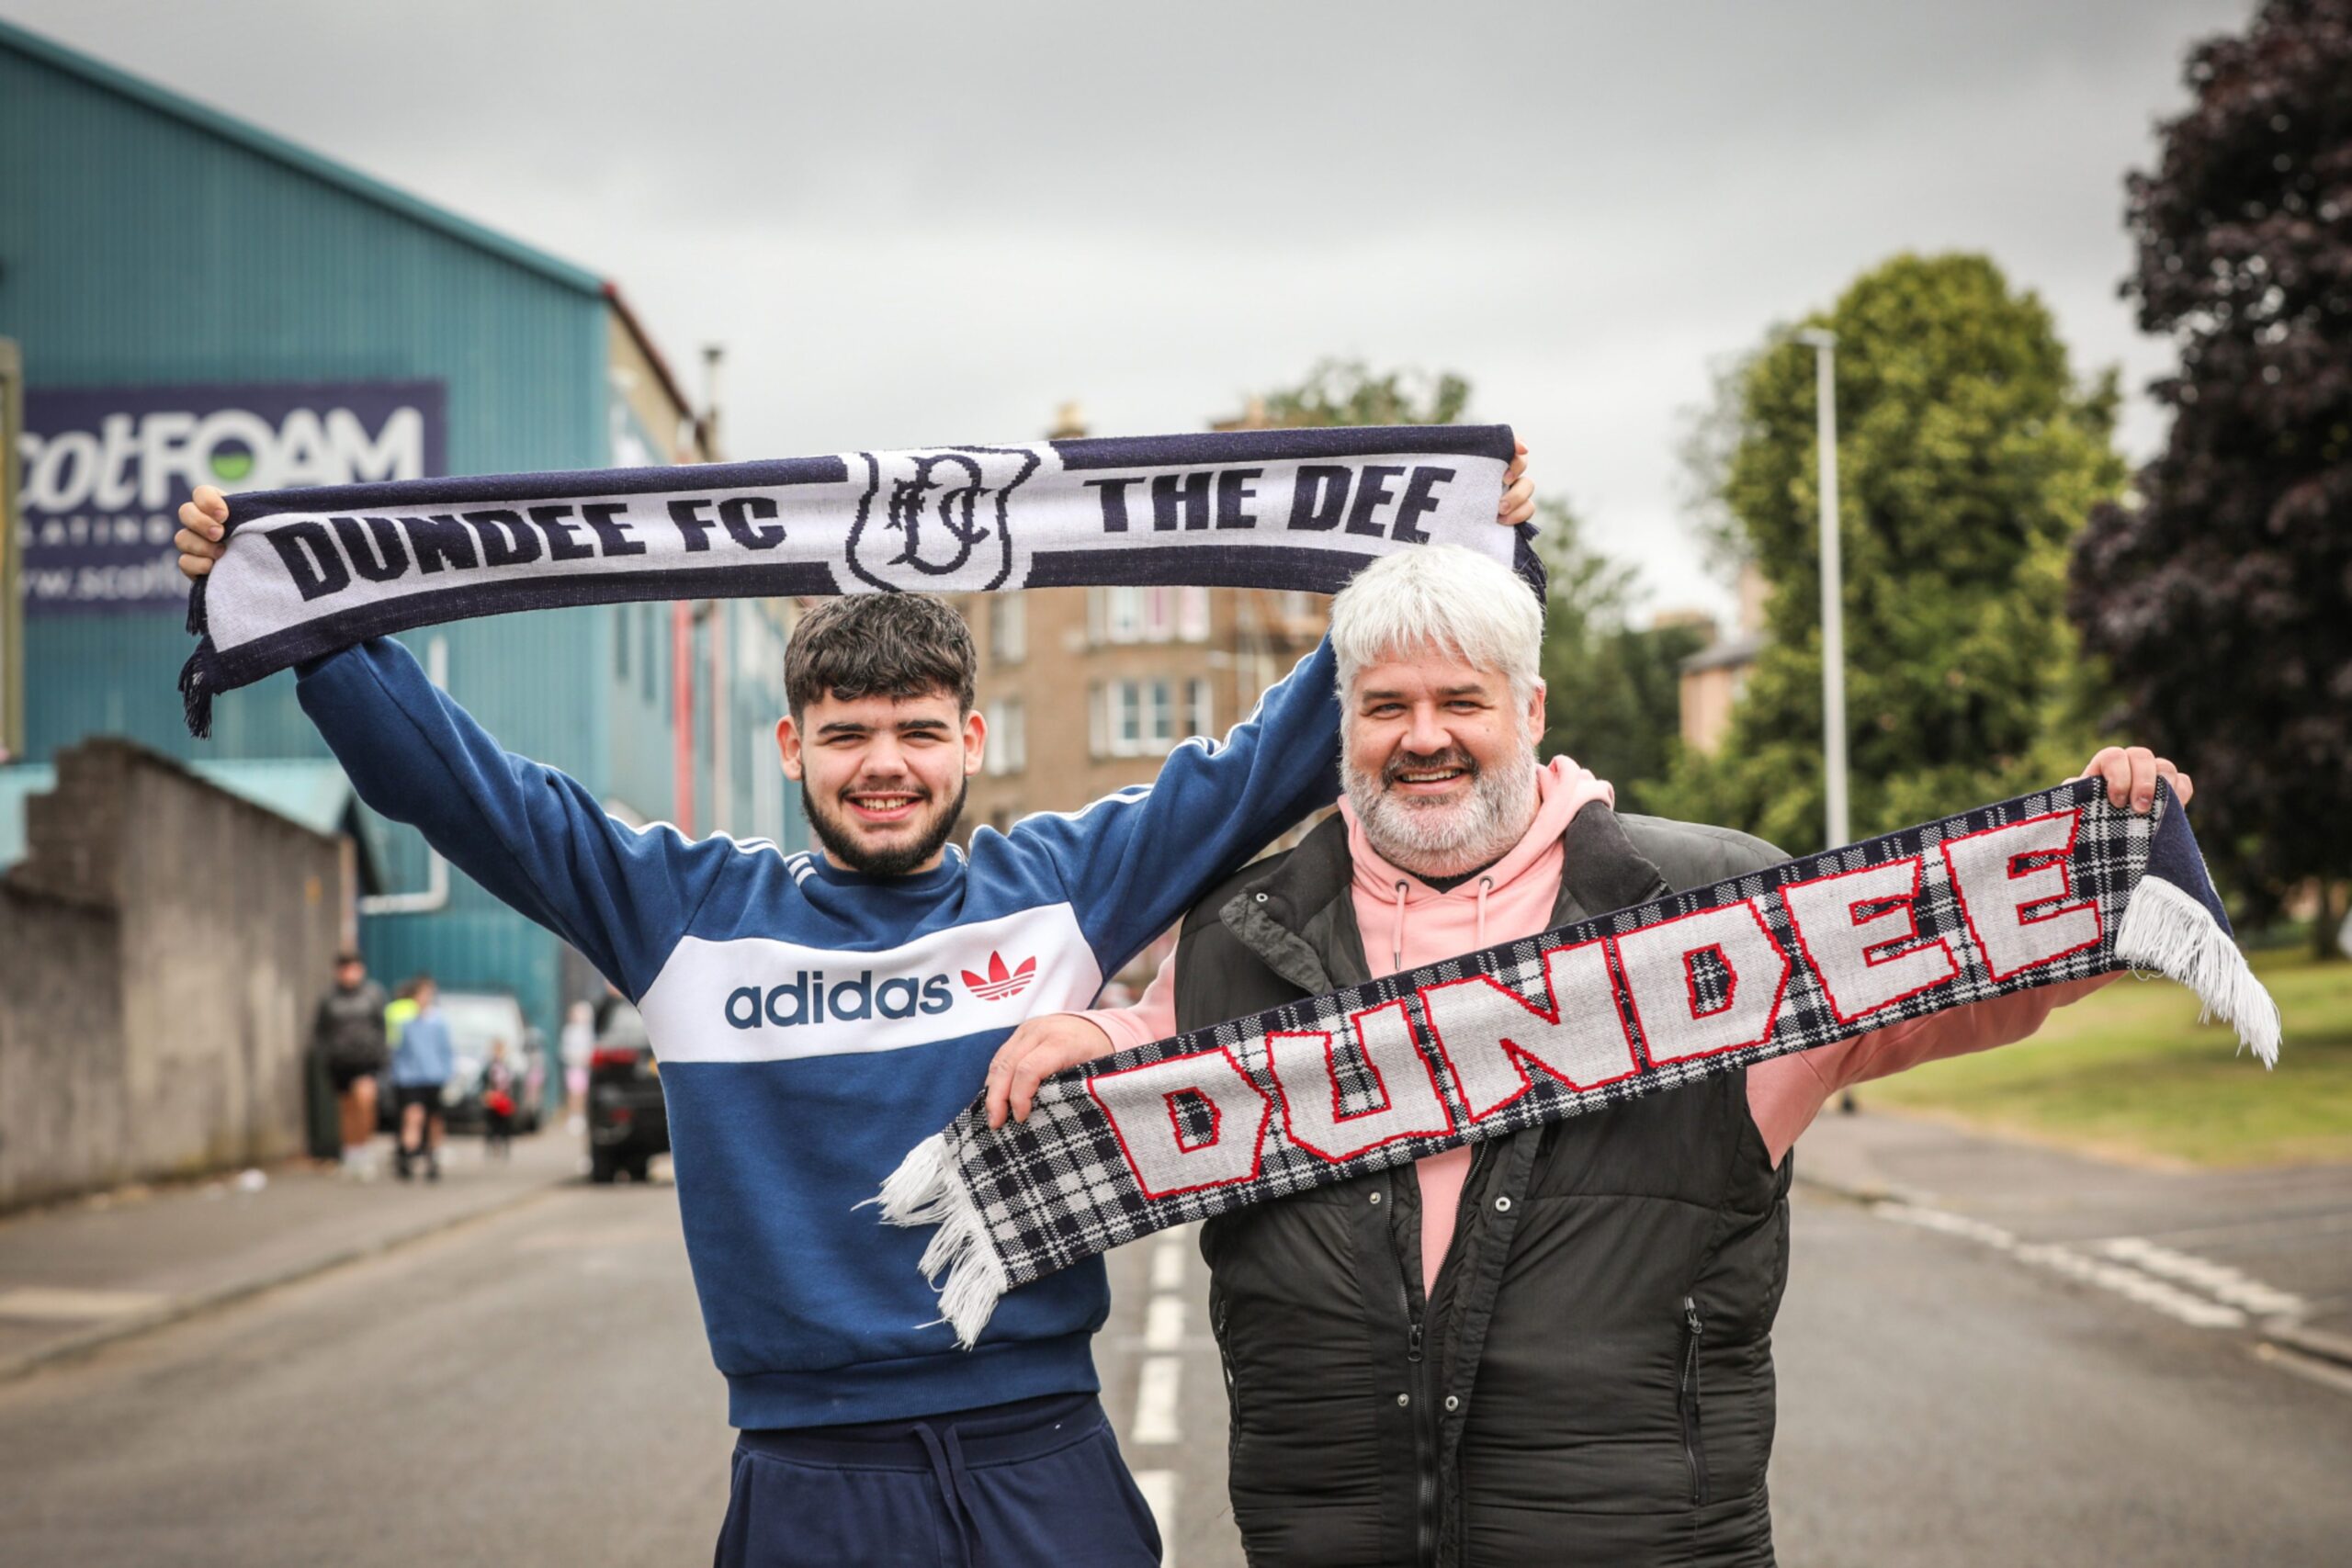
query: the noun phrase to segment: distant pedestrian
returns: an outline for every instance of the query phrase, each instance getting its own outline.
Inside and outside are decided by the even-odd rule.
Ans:
[[[413,978],[400,984],[393,992],[392,998],[384,1010],[385,1028],[388,1048],[397,1052],[403,1029],[418,1010],[414,993],[417,982]]]
[[[576,1134],[584,1130],[584,1111],[595,1032],[594,1009],[584,999],[572,1002],[560,1035],[560,1048],[564,1075],[568,1132]]]
[[[378,1089],[376,1075],[383,1069],[389,1057],[384,1015],[387,1003],[382,987],[368,978],[364,962],[358,953],[347,950],[337,956],[334,988],[320,1001],[313,1021],[312,1046],[323,1064],[340,1108],[341,1156],[345,1171],[366,1178],[375,1174],[368,1145],[375,1129]]]
[[[417,1010],[402,1029],[400,1043],[391,1059],[391,1080],[399,1116],[397,1173],[401,1179],[411,1179],[415,1162],[422,1157],[427,1180],[440,1179],[438,1154],[443,1130],[442,1092],[454,1069],[454,1051],[449,1029],[437,1006],[437,987],[429,976],[418,976],[412,985]]]
[[[507,1043],[503,1038],[492,1040],[490,1058],[482,1072],[481,1096],[485,1122],[485,1154],[505,1158],[511,1155],[511,1141],[516,1107],[515,1088],[519,1078],[508,1056]]]

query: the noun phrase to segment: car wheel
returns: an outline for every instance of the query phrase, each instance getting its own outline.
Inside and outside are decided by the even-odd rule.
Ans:
[[[601,1150],[592,1151],[590,1179],[593,1183],[609,1185],[615,1181],[618,1169],[617,1163],[608,1152]]]
[[[627,1168],[631,1182],[639,1184],[647,1184],[650,1180],[650,1156],[639,1155],[632,1158]]]

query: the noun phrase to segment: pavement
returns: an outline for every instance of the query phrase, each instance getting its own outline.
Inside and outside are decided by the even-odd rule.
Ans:
[[[0,1382],[110,1342],[390,1249],[533,1199],[578,1172],[581,1138],[551,1131],[514,1141],[511,1159],[490,1161],[477,1138],[452,1139],[445,1150],[443,1180],[400,1182],[392,1177],[390,1139],[375,1140],[379,1177],[367,1182],[299,1160],[197,1181],[128,1189],[0,1220]]]
[[[1917,1116],[1870,1112],[1826,1115],[1804,1134],[1795,1153],[1797,1182],[1869,1206],[1883,1217],[1939,1231],[2088,1288],[2112,1292],[2194,1326],[2256,1337],[2282,1350],[2352,1369],[2352,1166],[2332,1165],[2222,1170],[2118,1163],[2033,1143],[2000,1138]]]

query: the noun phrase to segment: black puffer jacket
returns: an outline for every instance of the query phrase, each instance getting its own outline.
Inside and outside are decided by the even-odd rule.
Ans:
[[[1419,1189],[1411,1166],[1216,1217],[1204,1227],[1212,1325],[1225,1359],[1231,1409],[1230,1497],[1250,1562],[1258,1568],[1429,1564],[1754,1564],[1772,1562],[1765,1482],[1775,1414],[1770,1333],[1786,1276],[1788,1165],[1776,1171],[1747,1110],[1745,1073],[1733,1074],[1479,1145],[1433,1302],[1422,1300]],[[1290,853],[1249,866],[1198,906],[1184,925],[1176,982],[1179,1026],[1194,1028],[1369,978],[1352,906],[1345,827],[1332,819]],[[1747,836],[1586,807],[1570,825],[1555,925],[1772,864],[1784,856]]]

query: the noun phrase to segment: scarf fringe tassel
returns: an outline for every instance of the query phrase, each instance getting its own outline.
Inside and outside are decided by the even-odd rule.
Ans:
[[[2116,938],[2116,957],[2136,966],[2152,968],[2195,991],[2203,1005],[2200,1023],[2219,1018],[2235,1027],[2242,1048],[2250,1048],[2267,1068],[2276,1065],[2281,1039],[2281,1020],[2276,1002],[2255,976],[2235,942],[2196,898],[2161,879],[2144,876],[2133,892]]]
[[[207,667],[211,648],[209,633],[205,578],[197,578],[190,585],[186,630],[200,640],[183,665],[177,686],[183,700],[184,718],[190,734],[197,739],[209,738],[210,731],[212,694]]]
[[[1005,1269],[991,1246],[977,1203],[956,1174],[945,1132],[930,1136],[909,1154],[884,1184],[877,1200],[884,1220],[899,1227],[937,1226],[919,1263],[922,1272],[940,1291],[942,1320],[955,1330],[960,1348],[974,1348],[1008,1284]]]

